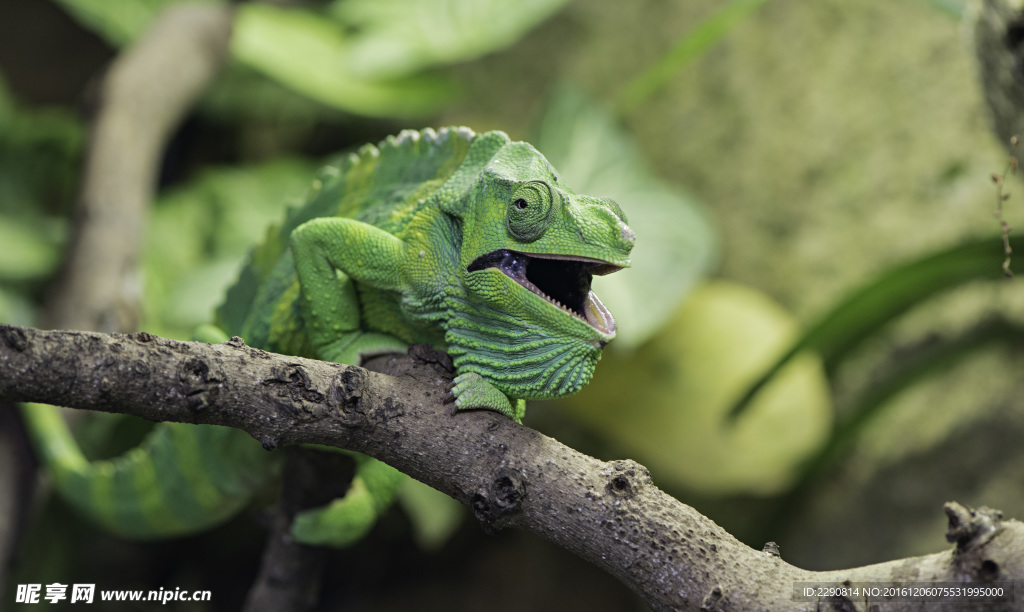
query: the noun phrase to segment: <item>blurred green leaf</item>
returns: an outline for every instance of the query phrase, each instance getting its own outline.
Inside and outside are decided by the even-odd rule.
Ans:
[[[353,39],[349,60],[353,73],[374,78],[404,76],[429,67],[473,59],[512,44],[528,31],[563,7],[568,0],[521,0],[517,2],[498,0],[335,0],[331,6],[332,13],[339,21],[357,32]]]
[[[437,76],[421,75],[398,79],[374,80],[352,71],[350,58],[352,41],[339,24],[328,18],[308,11],[280,8],[259,4],[246,4],[238,8],[232,42],[232,50],[235,57],[249,66],[318,101],[351,112],[374,117],[394,116],[407,117],[422,115],[434,110],[452,96],[451,84]]]
[[[856,290],[827,313],[799,339],[751,386],[730,411],[730,417],[735,418],[745,410],[753,396],[793,357],[804,350],[816,351],[821,355],[827,371],[834,371],[837,365],[863,341],[888,322],[936,294],[972,280],[1002,279],[1003,246],[998,238],[989,237],[952,248],[891,268],[866,285]],[[1024,250],[1024,237],[1011,238],[1011,246],[1016,253]]]
[[[23,107],[10,93],[0,76],[0,321],[23,324],[34,324],[33,291],[56,269],[66,234],[66,225],[59,213],[68,209],[75,186],[84,139],[84,127],[72,113],[60,109]]]
[[[32,304],[24,297],[14,292],[6,290],[0,285],[0,321],[7,324],[16,325],[23,325],[27,326],[35,324],[34,317],[34,310]]]
[[[448,496],[430,487],[411,478],[406,478],[400,490],[398,500],[406,512],[413,527],[413,536],[420,548],[426,551],[433,551],[441,548],[456,531],[466,513],[462,504]]]
[[[994,344],[1004,344],[1010,347],[1019,347],[1024,336],[1024,328],[1001,318],[983,321],[967,331],[956,336],[939,339],[930,338],[908,354],[904,352],[892,367],[886,368],[879,379],[873,380],[871,385],[837,423],[828,443],[806,467],[804,479],[810,479],[834,464],[889,401],[916,383],[961,361],[971,354]]]
[[[704,211],[693,198],[678,188],[670,186],[655,177],[610,113],[576,91],[564,87],[558,91],[531,142],[552,162],[575,192],[614,198],[620,204],[637,236],[630,269],[608,276],[595,279],[595,291],[613,314],[618,324],[618,336],[614,346],[628,349],[640,345],[662,327],[697,280],[708,272],[716,257],[717,243],[714,230]]]
[[[214,308],[223,298],[224,291],[238,273],[250,248],[259,241],[270,224],[284,217],[286,202],[300,200],[310,185],[316,164],[305,160],[286,159],[251,167],[209,171],[188,185],[162,196],[153,208],[143,260],[147,280],[143,306],[147,329],[160,334],[187,338],[197,325],[211,320]]]
[[[361,76],[348,69],[351,43],[339,23],[309,10],[280,8],[264,4],[247,3],[237,9],[232,38],[232,51],[236,59],[292,89],[319,102],[344,110],[369,116],[418,116],[434,110],[451,95],[450,86],[438,77],[422,76],[390,80],[376,80]],[[132,41],[167,7],[183,0],[58,0],[76,19],[114,44],[120,46]],[[220,4],[224,0],[202,0]]]
[[[0,281],[21,281],[44,278],[54,271],[59,261],[61,240],[60,233],[51,223],[49,227],[41,227],[35,224],[26,223],[24,220],[7,217],[0,217],[0,257]]]
[[[277,155],[279,150],[266,151],[266,141],[282,140],[292,144],[283,146],[283,150],[295,150],[314,139],[324,124],[342,124],[345,119],[342,111],[318,102],[239,62],[234,62],[221,72],[205,93],[200,103],[203,115],[225,125],[235,125],[244,130],[240,136],[242,151],[253,159],[265,159]],[[254,138],[258,144],[253,145]]]
[[[185,1],[192,2],[204,2],[222,4],[224,0],[55,0],[61,5],[78,21],[102,36],[113,45],[122,46],[133,40],[168,6]]]
[[[25,222],[37,220],[45,227],[53,224],[43,219],[43,214],[67,208],[75,188],[85,139],[85,129],[79,118],[65,109],[40,107],[22,107],[10,93],[0,75],[0,214],[15,216]]]
[[[475,58],[509,45],[564,5],[567,0],[524,0],[515,4],[493,0],[348,0],[332,4],[329,16],[308,9],[276,7],[268,4],[246,3],[237,8],[232,40],[232,55],[242,63],[319,102],[349,112],[375,117],[415,117],[431,113],[455,94],[451,82],[435,74],[415,74],[426,68]],[[57,0],[73,17],[115,45],[121,46],[133,40],[167,7],[183,0]],[[225,0],[202,0],[220,4]]]

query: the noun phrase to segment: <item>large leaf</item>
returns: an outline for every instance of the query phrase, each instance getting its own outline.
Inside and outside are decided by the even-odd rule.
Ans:
[[[452,89],[446,81],[436,76],[416,76],[394,79],[379,79],[351,69],[352,40],[338,23],[328,18],[309,11],[279,8],[260,4],[246,4],[238,8],[232,42],[232,52],[237,59],[294,90],[318,101],[343,110],[369,116],[420,116],[433,110],[452,96]]]
[[[874,280],[853,292],[827,313],[785,352],[755,382],[732,408],[729,416],[736,417],[744,411],[752,398],[787,362],[802,351],[809,350],[820,353],[827,371],[833,371],[839,363],[863,341],[893,319],[938,293],[972,280],[1003,279],[1002,266],[1004,257],[1003,246],[998,237],[988,237],[914,260],[884,272]],[[1024,237],[1011,238],[1011,246],[1015,252],[1024,252]]]
[[[568,0],[520,0],[516,2],[501,0],[335,0],[331,10],[340,22],[359,32],[354,38],[349,60],[352,70],[358,74],[377,78],[407,75],[429,67],[472,59],[507,46],[519,39],[522,35],[565,5]]]
[[[237,9],[232,38],[232,52],[236,59],[301,94],[338,109],[369,116],[419,116],[434,110],[451,95],[451,87],[440,78],[429,76],[389,79],[364,71],[352,70],[352,38],[337,21],[309,10],[280,8],[264,4],[247,3]],[[75,18],[114,45],[122,46],[132,41],[168,6],[185,0],[58,0]],[[225,0],[202,0],[206,2],[222,4]]]
[[[650,340],[629,356],[612,350],[603,357],[592,382],[577,395],[565,399],[575,421],[596,433],[609,445],[607,452],[636,459],[649,468],[661,486],[679,486],[708,495],[769,495],[785,490],[793,481],[805,459],[819,448],[831,429],[833,418],[828,383],[818,358],[809,353],[792,362],[753,403],[752,409],[730,428],[722,425],[734,399],[799,331],[796,319],[768,297],[754,289],[725,281],[709,281],[701,283]]]
[[[595,280],[595,290],[617,319],[619,331],[615,345],[623,349],[636,347],[654,334],[669,318],[697,280],[707,273],[716,257],[717,242],[710,220],[694,199],[677,187],[670,186],[655,177],[631,142],[607,111],[574,90],[560,89],[531,141],[565,177],[565,182],[578,192],[615,199],[626,213],[629,224],[637,236],[630,269]]]
[[[99,34],[112,44],[121,46],[133,40],[168,6],[184,1],[193,2],[201,1],[222,4],[225,0],[57,0],[65,9],[81,23]]]

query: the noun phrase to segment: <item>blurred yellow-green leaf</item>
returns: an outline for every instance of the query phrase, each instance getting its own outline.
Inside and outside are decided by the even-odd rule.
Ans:
[[[38,223],[28,223],[13,217],[0,217],[0,257],[0,281],[20,281],[47,276],[55,270],[60,257],[60,231],[55,227],[47,228]]]
[[[433,66],[469,60],[510,45],[533,27],[564,6],[568,0],[522,0],[515,2],[496,0],[334,0],[330,11],[340,22],[359,33],[353,39],[349,55],[351,70],[358,75],[375,78],[404,76]]]
[[[367,78],[352,69],[350,56],[352,40],[337,22],[314,12],[249,3],[238,8],[232,41],[232,52],[238,60],[291,88],[320,102],[348,111],[369,116],[419,116],[436,109],[454,94],[449,82],[437,75],[421,75],[392,79]]]
[[[796,477],[798,466],[819,448],[829,433],[832,419],[829,389],[819,358],[807,352],[795,359],[755,397],[749,411],[733,424],[725,419],[732,401],[788,344],[799,330],[793,318],[767,296],[753,289],[721,280],[700,285],[655,336],[628,356],[608,349],[591,384],[568,401],[576,418],[608,439],[613,446],[649,467],[656,481],[714,495],[737,494],[767,495],[781,491]]]

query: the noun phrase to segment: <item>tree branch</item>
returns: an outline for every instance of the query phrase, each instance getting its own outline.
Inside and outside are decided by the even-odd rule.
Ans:
[[[311,449],[297,449],[286,460],[278,504],[270,518],[270,529],[258,576],[248,594],[243,612],[276,612],[282,610],[297,612],[313,609],[317,605],[323,574],[330,551],[326,548],[301,544],[291,537],[291,525],[298,512],[322,506],[345,494],[355,468],[350,457],[340,454],[319,452]]]
[[[6,584],[15,551],[24,534],[31,515],[30,510],[36,489],[36,474],[37,462],[30,446],[28,437],[16,406],[0,401],[0,518],[0,584]],[[0,594],[4,588],[0,586]]]
[[[812,572],[793,567],[771,552],[750,549],[701,514],[654,487],[646,468],[630,460],[602,462],[492,412],[466,412],[452,417],[444,398],[449,380],[436,353],[415,346],[408,357],[391,357],[408,371],[400,378],[353,367],[269,353],[246,346],[238,339],[218,345],[168,340],[145,334],[127,335],[48,331],[0,325],[0,401],[38,401],[78,408],[131,414],[152,420],[226,425],[243,429],[269,449],[280,445],[319,443],[359,451],[380,459],[468,505],[487,529],[518,527],[532,531],[599,566],[629,586],[657,610],[740,609],[802,610],[837,605],[858,610],[885,598],[848,597],[794,599],[795,582],[825,585],[869,583],[880,587],[909,582],[1007,586],[1024,578],[1024,525],[986,509],[975,511],[948,503],[954,550],[848,570]],[[958,609],[966,599],[946,606],[907,597],[886,610]],[[988,609],[1012,609],[1010,602]]]

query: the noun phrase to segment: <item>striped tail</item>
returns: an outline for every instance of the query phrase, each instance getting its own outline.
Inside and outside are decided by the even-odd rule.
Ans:
[[[139,446],[116,458],[91,462],[83,455],[58,407],[38,404],[23,404],[22,411],[39,456],[48,467],[55,487],[64,499],[105,528],[119,535],[139,539],[168,537],[196,532],[225,521],[240,510],[260,487],[277,474],[278,455],[265,452],[260,444],[241,431],[225,427],[164,423],[157,424]]]

